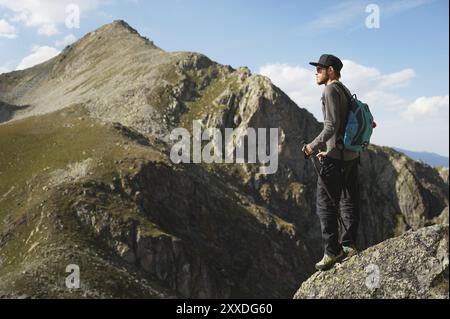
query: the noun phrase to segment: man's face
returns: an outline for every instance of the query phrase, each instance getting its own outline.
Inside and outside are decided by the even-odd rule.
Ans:
[[[328,70],[328,68],[320,66],[317,66],[316,69],[316,83],[319,85],[326,84],[329,79]]]

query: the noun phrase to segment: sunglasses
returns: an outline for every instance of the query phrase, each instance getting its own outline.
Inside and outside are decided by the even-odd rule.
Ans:
[[[316,71],[319,73],[323,71],[321,70],[326,70],[328,67],[317,66],[316,69]]]

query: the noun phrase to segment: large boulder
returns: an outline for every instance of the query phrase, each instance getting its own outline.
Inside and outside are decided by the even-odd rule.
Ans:
[[[409,232],[397,238],[389,239],[337,265],[329,271],[316,273],[303,283],[295,295],[294,299],[312,298],[449,298],[449,265],[448,242],[449,232],[448,225],[435,225],[413,232]]]

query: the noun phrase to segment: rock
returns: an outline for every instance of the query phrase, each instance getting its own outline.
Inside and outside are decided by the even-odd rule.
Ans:
[[[447,185],[449,182],[449,167],[445,167],[439,166],[441,167],[436,167],[436,169],[439,173],[439,174]]]
[[[422,163],[412,160],[401,153],[389,148],[371,146],[369,152],[362,153],[361,162],[361,170],[360,181],[366,181],[362,184],[361,205],[361,226],[358,240],[361,248],[369,247],[391,237],[400,235],[410,229],[418,229],[423,226],[430,225],[436,217],[439,217],[448,205],[448,186],[444,183],[435,169]]]
[[[441,214],[433,219],[431,222],[431,224],[449,224],[449,206],[445,207]]]
[[[294,299],[311,298],[427,298],[449,299],[449,259],[448,244],[449,230],[448,225],[435,225],[413,232],[409,232],[399,237],[387,240],[337,265],[329,271],[316,273],[303,283],[295,295]]]

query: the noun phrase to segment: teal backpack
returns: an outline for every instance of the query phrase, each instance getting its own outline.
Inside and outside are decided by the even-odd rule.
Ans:
[[[343,144],[345,149],[351,151],[360,152],[366,149],[370,143],[370,139],[372,135],[373,130],[376,126],[373,115],[371,113],[368,105],[357,99],[357,95],[350,96],[341,82],[335,82],[344,93],[349,101],[349,112],[343,136]]]

